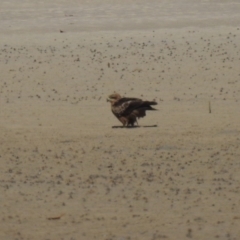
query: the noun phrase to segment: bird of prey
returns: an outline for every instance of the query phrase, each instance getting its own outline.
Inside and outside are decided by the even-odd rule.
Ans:
[[[146,116],[146,111],[149,110],[158,110],[154,108],[150,105],[157,105],[157,102],[153,101],[145,101],[138,98],[133,98],[121,97],[118,93],[114,93],[114,94],[109,95],[107,99],[111,104],[111,108],[112,112],[115,116],[123,125],[123,127],[134,126],[135,122],[136,123],[138,124],[137,119]]]

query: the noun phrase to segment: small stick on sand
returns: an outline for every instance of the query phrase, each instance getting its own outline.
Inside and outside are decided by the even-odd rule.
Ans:
[[[56,217],[50,217],[46,219],[50,220],[58,220],[64,215],[66,214],[62,214]]]
[[[209,113],[213,112],[211,110],[211,102],[209,100]]]

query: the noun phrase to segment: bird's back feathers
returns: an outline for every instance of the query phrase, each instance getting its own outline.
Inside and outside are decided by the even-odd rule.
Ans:
[[[150,106],[153,105],[157,105],[157,103],[153,101],[142,101],[141,99],[135,98],[122,98],[118,100],[112,105],[112,110],[114,114],[116,114],[119,116],[127,116],[133,112],[134,112],[137,117],[138,117],[138,113],[148,110],[157,110],[154,108]],[[144,114],[139,114],[141,115],[143,115]],[[144,115],[145,117],[145,114]]]

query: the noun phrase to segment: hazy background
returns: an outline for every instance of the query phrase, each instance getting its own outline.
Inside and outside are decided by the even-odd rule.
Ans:
[[[179,27],[190,26],[215,27],[219,25],[230,26],[238,26],[240,19],[239,13],[240,11],[240,3],[236,0],[225,1],[215,0],[211,1],[183,0],[165,0],[155,1],[151,0],[146,2],[141,0],[135,1],[122,1],[119,3],[110,0],[102,1],[76,1],[72,0],[68,1],[30,1],[22,0],[24,1],[11,0],[9,1],[1,1],[0,6],[0,22],[1,20],[0,30],[8,32],[11,31],[42,31],[44,32],[67,28],[68,31],[82,31],[105,30],[118,30],[149,29],[163,27]]]

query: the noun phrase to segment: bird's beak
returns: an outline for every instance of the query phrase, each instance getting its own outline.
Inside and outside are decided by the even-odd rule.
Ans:
[[[111,102],[110,98],[107,98],[107,102]]]

